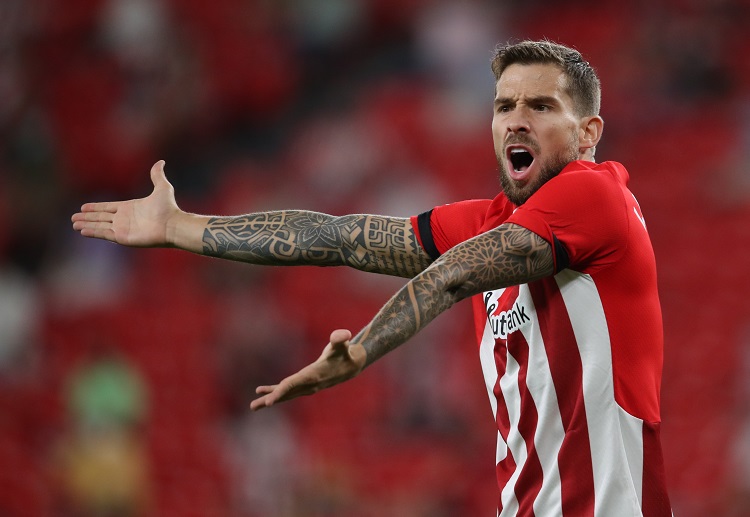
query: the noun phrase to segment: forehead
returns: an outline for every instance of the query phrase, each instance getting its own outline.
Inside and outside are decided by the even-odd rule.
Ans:
[[[570,102],[566,89],[566,77],[559,66],[552,64],[512,64],[505,69],[496,84],[496,93],[499,98],[534,97],[553,97]]]

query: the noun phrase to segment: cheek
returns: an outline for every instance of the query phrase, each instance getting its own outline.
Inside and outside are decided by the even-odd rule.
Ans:
[[[556,124],[556,125],[549,127],[545,134],[545,141],[549,143],[551,147],[555,148],[559,151],[565,150],[566,151],[573,145],[578,145],[578,132],[576,127],[572,127],[567,124]]]
[[[493,119],[491,128],[494,145],[496,151],[501,150],[505,137],[504,125],[495,117]]]

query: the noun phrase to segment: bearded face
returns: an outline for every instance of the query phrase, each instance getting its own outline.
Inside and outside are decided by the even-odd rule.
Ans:
[[[500,181],[503,191],[511,202],[518,206],[522,204],[545,183],[559,174],[567,164],[579,158],[579,153],[577,137],[576,133],[571,133],[567,147],[560,149],[555,153],[545,157],[538,145],[530,136],[521,134],[509,136],[500,153],[495,152],[500,172]],[[532,167],[537,168],[536,174],[529,174],[529,169],[533,171]]]
[[[586,152],[587,159],[592,159],[593,151],[589,151],[596,143],[599,133],[591,131],[600,127],[600,119],[596,117],[580,117],[575,111],[573,101],[566,89],[567,80],[561,68],[553,64],[512,64],[505,69],[496,84],[492,129],[495,151],[500,171],[500,181],[506,195],[515,205],[521,205],[545,183],[558,174],[568,163],[582,158]]]

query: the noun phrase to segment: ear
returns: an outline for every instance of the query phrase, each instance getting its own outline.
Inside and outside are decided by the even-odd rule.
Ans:
[[[583,154],[590,150],[594,149],[598,143],[602,135],[604,122],[602,118],[598,115],[583,118],[581,121],[579,135],[579,145],[580,153]]]

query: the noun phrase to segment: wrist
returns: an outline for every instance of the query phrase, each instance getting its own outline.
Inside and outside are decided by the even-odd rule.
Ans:
[[[165,229],[166,246],[176,248],[182,249],[198,253],[202,252],[202,236],[205,225],[205,217],[185,212],[179,209],[177,209],[172,216],[168,218]]]
[[[177,243],[178,241],[178,233],[180,229],[180,218],[183,212],[177,208],[171,216],[167,218],[165,225],[165,247],[179,247]]]

